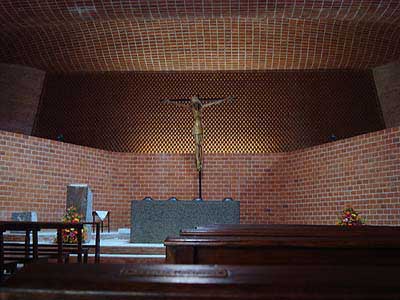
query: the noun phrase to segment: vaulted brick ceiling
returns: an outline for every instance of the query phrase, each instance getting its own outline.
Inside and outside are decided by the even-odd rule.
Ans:
[[[400,1],[396,0],[246,0],[218,0],[165,0],[161,1],[147,0],[93,0],[89,1],[23,0],[1,0],[0,5],[0,62],[21,64],[56,72],[107,71],[228,70],[311,69],[346,68],[365,69],[400,59]]]

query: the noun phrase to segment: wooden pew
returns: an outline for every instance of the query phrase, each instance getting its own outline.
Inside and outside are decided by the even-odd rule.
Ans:
[[[93,223],[74,223],[52,222],[29,222],[7,221],[0,221],[0,283],[4,278],[4,270],[15,270],[16,265],[35,261],[47,257],[51,258],[55,256],[59,263],[63,263],[68,258],[68,254],[72,253],[76,253],[78,262],[82,263],[82,257],[86,252],[82,245],[82,230],[84,225]],[[43,229],[57,229],[57,244],[46,247],[42,246],[39,251],[38,232]],[[25,243],[21,245],[14,244],[9,247],[4,240],[4,232],[9,230],[14,231],[25,231]],[[75,245],[64,245],[62,238],[62,229],[76,228],[78,232],[77,237],[78,243]],[[100,263],[100,238],[99,223],[95,223],[96,228],[95,253],[95,262]],[[30,242],[30,235],[32,232],[32,245]]]
[[[32,255],[33,249],[31,244],[28,248],[28,256],[27,256],[25,244],[16,242],[4,242],[4,257],[5,261],[24,261],[28,262],[33,260]],[[49,258],[58,258],[58,248],[57,244],[38,244],[38,259]],[[63,247],[64,261],[68,263],[70,254],[78,254],[76,247],[76,245],[68,244],[64,244]],[[82,250],[83,262],[86,263],[88,262],[88,256],[90,249],[94,249],[96,245],[82,245]]]
[[[26,231],[25,245],[26,251],[29,251],[30,244],[29,237],[30,232],[32,232],[32,259],[38,259],[38,232],[42,229],[57,229],[57,248],[58,258],[59,262],[62,262],[63,256],[62,230],[68,228],[77,228],[78,232],[77,236],[78,238],[78,242],[76,246],[78,255],[79,263],[82,259],[82,235],[81,231],[83,227],[83,223],[74,223],[52,222],[26,222],[6,221],[2,221],[0,224],[0,252],[4,252],[4,241],[3,234],[6,230],[19,231]]]
[[[226,236],[235,237],[320,237],[324,238],[329,237],[337,238],[340,242],[343,238],[350,239],[348,238],[379,239],[385,237],[391,240],[400,240],[400,227],[386,226],[366,226],[350,227],[330,225],[319,225],[269,224],[212,224],[214,225],[201,226],[191,229],[184,229],[179,233],[183,237],[221,237]],[[168,260],[168,256],[166,261],[174,262],[174,259]],[[260,259],[254,258],[255,263]],[[297,261],[301,263],[302,259]]]
[[[400,265],[400,239],[393,239],[389,237],[301,237],[235,236],[182,236],[178,237],[168,237],[164,243],[166,247],[166,263],[185,264],[216,264],[249,265],[270,265],[279,264],[288,265],[292,264],[303,265],[332,265],[336,264],[359,265]]]
[[[362,299],[391,300],[400,298],[400,282],[398,278],[398,268],[394,266],[358,266],[349,270],[349,266],[229,266],[165,265],[118,265],[96,264],[90,265],[32,264],[27,266],[21,271],[7,281],[5,286],[0,289],[0,300],[20,300],[24,299],[41,300],[69,299],[74,300],[121,300],[140,299],[144,300],[164,299],[168,300],[177,299],[198,300],[203,299],[258,299],[303,300]]]
[[[400,227],[388,226],[360,226],[352,227],[329,225],[304,225],[268,224],[220,224],[218,225],[213,225],[201,226],[191,229],[183,229],[179,232],[181,236],[254,236],[287,237],[390,237],[394,239],[400,238]]]

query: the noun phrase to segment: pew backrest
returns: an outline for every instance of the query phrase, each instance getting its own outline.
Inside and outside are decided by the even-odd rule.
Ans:
[[[195,228],[187,229],[182,229],[180,233],[181,236],[248,236],[303,237],[389,237],[395,239],[400,239],[400,227],[388,226],[358,226],[352,227],[329,225],[309,225],[263,224],[220,224],[216,225],[200,226]]]
[[[372,265],[376,264],[389,265],[400,265],[400,239],[393,239],[386,237],[365,238],[361,237],[283,237],[241,236],[180,236],[178,237],[168,237],[164,243],[166,247],[166,262],[180,264],[240,264],[244,265],[271,264],[288,264],[307,265],[340,264],[358,265],[363,264]]]
[[[6,286],[0,290],[0,299],[78,299],[82,300],[125,299],[187,299],[191,300],[208,299],[297,299],[301,300],[310,299],[316,300],[329,299],[398,299],[400,295],[400,283],[397,277],[398,269],[394,266],[360,266],[349,271],[347,266],[223,266],[171,265],[118,265],[96,264],[91,265],[33,264],[27,266],[6,282]]]

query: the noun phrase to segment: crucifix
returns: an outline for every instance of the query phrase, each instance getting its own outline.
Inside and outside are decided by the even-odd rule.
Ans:
[[[203,164],[203,137],[202,114],[202,110],[207,107],[221,103],[228,100],[233,101],[234,99],[233,97],[223,98],[202,98],[202,99],[197,96],[194,96],[190,99],[165,99],[160,101],[163,103],[172,103],[179,106],[183,107],[189,110],[192,110],[194,118],[194,125],[192,130],[192,134],[194,138],[195,142],[195,158],[196,168],[198,172],[199,186],[199,197],[201,200],[202,196],[201,179]]]

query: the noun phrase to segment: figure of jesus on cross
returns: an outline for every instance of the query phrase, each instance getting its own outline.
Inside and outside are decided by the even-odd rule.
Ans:
[[[207,107],[221,103],[227,100],[233,101],[234,99],[233,97],[213,99],[201,99],[195,95],[190,99],[185,99],[171,100],[165,99],[160,102],[167,103],[171,103],[193,111],[194,123],[193,127],[192,132],[195,142],[195,156],[196,168],[198,172],[201,172],[203,167],[203,137],[202,114],[202,110]]]

